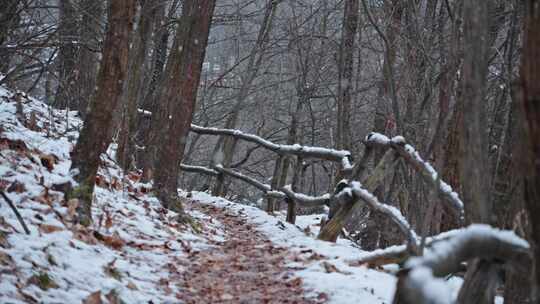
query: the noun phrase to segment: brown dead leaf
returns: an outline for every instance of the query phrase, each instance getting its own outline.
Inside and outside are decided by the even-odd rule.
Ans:
[[[113,176],[111,180],[111,187],[116,190],[118,191],[122,190],[122,183],[117,177]]]
[[[14,266],[15,264],[11,256],[4,252],[0,251],[0,265],[3,266]]]
[[[68,217],[69,217],[73,218],[76,214],[76,210],[79,205],[79,200],[75,198],[68,200],[67,205],[68,209],[67,213]]]
[[[108,188],[108,181],[107,183],[106,178],[101,175],[97,175],[95,179],[95,185],[102,188]]]
[[[335,272],[343,274],[352,274],[349,272],[347,272],[339,270],[336,266],[326,261],[323,261],[322,264],[324,268],[327,273],[331,273]]]
[[[110,212],[109,211],[105,211],[105,223],[104,225],[106,229],[110,229],[113,225],[112,217]]]
[[[32,111],[30,115],[30,118],[25,122],[25,126],[29,129],[33,131],[40,131],[40,129],[37,123],[37,118],[36,111]]]
[[[99,242],[98,241],[94,235],[89,229],[85,227],[80,225],[76,225],[72,230],[75,239],[86,243],[91,245],[95,245]]]
[[[104,235],[96,231],[95,230],[93,234],[96,239],[97,239],[102,242],[107,246],[113,249],[117,250],[121,250],[124,245],[125,245],[125,241],[121,239],[117,232],[114,232],[113,235],[109,236],[108,235]]]
[[[42,232],[47,234],[64,230],[64,228],[52,225],[45,224],[41,224],[40,226],[39,224],[39,230]]]
[[[138,290],[138,288],[135,283],[134,283],[131,281],[130,280],[126,286],[128,289],[133,290]]]
[[[101,304],[103,303],[101,297],[101,291],[98,290],[98,291],[91,293],[87,298],[82,301],[82,304]]]
[[[40,154],[39,156],[41,164],[50,172],[51,171],[54,169],[54,165],[58,162],[58,158],[55,156],[51,154]]]
[[[14,181],[7,189],[7,192],[12,193],[12,192],[21,193],[27,190],[24,184],[18,181]]]
[[[127,178],[133,182],[139,182],[141,178],[141,174],[140,174],[136,172],[132,171],[128,173]]]

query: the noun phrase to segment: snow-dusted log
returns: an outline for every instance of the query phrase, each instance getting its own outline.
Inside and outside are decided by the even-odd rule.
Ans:
[[[357,182],[352,182],[350,187],[341,192],[347,195],[351,195],[356,198],[362,200],[367,203],[370,208],[387,216],[396,223],[402,232],[406,237],[408,241],[408,244],[414,251],[419,243],[419,239],[416,233],[412,228],[409,223],[401,213],[398,209],[393,206],[385,204],[380,203],[377,197],[363,187],[361,183]]]
[[[475,224],[463,229],[447,240],[435,243],[430,250],[426,251],[425,256],[412,258],[405,264],[406,268],[399,279],[395,297],[400,304],[416,303],[420,304],[435,303],[450,303],[450,299],[448,289],[439,278],[458,271],[462,262],[478,258],[490,262],[505,263],[514,267],[520,271],[527,271],[527,265],[530,265],[529,244],[511,231],[503,231],[484,224]]]
[[[336,162],[340,163],[345,171],[352,171],[352,166],[350,162],[351,154],[349,151],[332,149],[319,147],[303,146],[298,144],[288,145],[277,144],[260,137],[256,135],[245,133],[239,130],[203,127],[192,124],[190,130],[196,133],[208,135],[223,135],[230,136],[257,144],[263,147],[279,154],[286,154],[300,156],[304,158],[317,158]]]
[[[459,216],[460,220],[463,220],[464,209],[464,205],[459,196],[452,188],[452,187],[442,180],[436,170],[432,167],[430,163],[422,159],[422,158],[412,145],[406,143],[405,137],[397,136],[391,139],[384,135],[376,132],[372,132],[367,135],[364,141],[365,145],[377,145],[392,148],[409,164],[429,183],[435,185],[439,193],[450,205],[451,209],[455,211]]]

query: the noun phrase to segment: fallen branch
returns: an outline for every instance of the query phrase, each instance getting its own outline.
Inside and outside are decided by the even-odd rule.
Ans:
[[[16,207],[9,197],[3,192],[5,191],[0,191],[0,194],[8,204],[16,216],[18,220],[23,228],[26,234],[30,235],[30,231],[24,221],[22,217],[18,211]]]

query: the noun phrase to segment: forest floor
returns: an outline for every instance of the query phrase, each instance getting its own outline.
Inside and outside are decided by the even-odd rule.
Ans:
[[[316,240],[321,215],[299,216],[296,225],[285,223],[283,214],[270,215],[255,207],[235,203],[200,192],[180,192],[188,213],[197,223],[189,227],[179,226],[174,212],[164,209],[152,193],[152,185],[140,182],[139,174],[123,172],[114,161],[114,145],[102,157],[92,208],[94,222],[89,228],[71,224],[77,201],[63,199],[62,189],[72,178],[70,154],[82,123],[73,112],[54,110],[37,100],[0,87],[0,189],[17,208],[30,232],[26,234],[4,198],[0,198],[0,303],[192,303],[357,303],[376,304],[391,303],[396,277],[388,271],[371,269],[359,264],[358,259],[367,254],[349,241],[341,239],[335,244]]]

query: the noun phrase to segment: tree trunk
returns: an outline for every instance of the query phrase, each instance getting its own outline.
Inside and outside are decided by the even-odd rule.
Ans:
[[[77,28],[77,20],[76,11],[71,0],[59,0],[60,11],[59,38],[60,47],[58,57],[58,87],[56,93],[56,98],[55,103],[56,107],[63,109],[68,107],[72,110],[78,109],[79,103],[78,85],[79,77],[79,68],[77,65],[77,54],[79,39]]]
[[[78,109],[81,116],[84,119],[88,110],[89,103],[94,93],[98,69],[98,56],[100,53],[100,45],[99,41],[101,37],[101,33],[100,22],[103,17],[103,5],[102,1],[90,0],[84,0],[81,4],[82,17],[81,32],[81,45],[79,51],[80,75],[80,99]]]
[[[156,15],[156,7],[152,1],[143,0],[141,3],[141,14],[130,52],[130,58],[128,66],[128,77],[123,91],[121,103],[123,106],[121,127],[118,142],[117,159],[121,167],[127,171],[135,168],[136,164],[134,157],[136,144],[135,140],[138,127],[137,112],[139,96],[143,94],[142,90],[143,68],[145,62],[153,21]]]
[[[359,0],[345,0],[344,19],[342,27],[342,34],[339,53],[338,72],[339,73],[338,84],[337,118],[336,147],[339,150],[351,150],[351,143],[352,139],[350,122],[351,114],[351,90],[353,82],[353,53],[355,49],[355,38],[358,26]]]
[[[526,149],[524,149],[523,159],[529,164],[523,169],[524,177],[524,186],[525,202],[531,221],[531,232],[532,248],[534,260],[533,265],[532,303],[540,303],[540,221],[538,220],[540,217],[540,1],[536,0],[527,0],[525,6],[525,24],[524,43],[521,67],[521,85],[523,97],[522,101],[525,117],[525,127],[527,134],[525,138]]]
[[[10,37],[14,28],[18,26],[20,20],[19,3],[21,1],[15,0],[0,0],[0,7],[3,7],[0,11],[0,58],[3,58],[0,62],[0,73],[5,74],[9,71],[10,60],[11,56],[11,51],[6,47],[10,40]]]
[[[183,2],[183,10],[174,43],[177,47],[172,49],[164,74],[164,82],[158,94],[157,102],[162,106],[169,102],[171,115],[166,128],[161,132],[160,143],[157,153],[158,156],[155,175],[155,185],[159,198],[164,206],[173,209],[183,215],[183,209],[177,199],[178,174],[195,106],[201,71],[207,45],[210,26],[215,5],[215,0],[189,0]]]
[[[110,1],[107,31],[104,44],[103,56],[97,82],[97,91],[90,104],[90,110],[88,114],[73,153],[72,161],[72,169],[77,169],[78,173],[74,179],[80,184],[69,193],[67,197],[75,197],[79,199],[79,205],[77,210],[78,222],[88,226],[91,221],[91,205],[96,174],[100,163],[100,154],[105,152],[111,140],[109,129],[111,128],[113,111],[120,99],[127,68],[129,47],[129,37],[132,29],[135,4],[135,0],[118,0]]]
[[[462,80],[463,90],[462,95],[463,117],[459,132],[463,143],[460,147],[460,177],[465,205],[465,215],[468,223],[489,223],[494,222],[489,194],[488,151],[488,143],[485,89],[490,44],[489,39],[489,17],[490,1],[482,1],[478,2],[464,1],[463,11],[464,15],[464,49],[466,50],[462,72]],[[496,276],[494,275],[496,267],[492,261],[485,261],[475,260],[470,261],[463,285],[458,296],[458,302],[465,304],[491,304],[494,300],[494,292]]]

